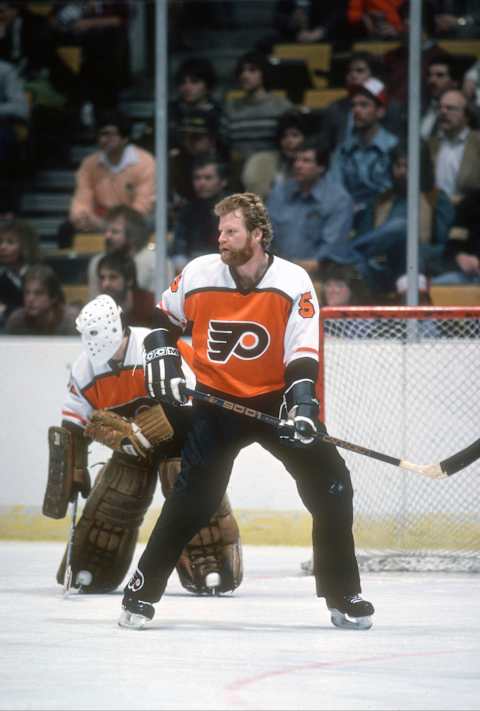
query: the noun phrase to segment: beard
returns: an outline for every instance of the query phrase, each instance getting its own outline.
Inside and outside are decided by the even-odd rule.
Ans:
[[[252,257],[254,253],[253,246],[253,238],[249,235],[245,244],[242,248],[236,249],[220,250],[220,255],[223,262],[227,265],[233,267],[238,267],[247,263]]]

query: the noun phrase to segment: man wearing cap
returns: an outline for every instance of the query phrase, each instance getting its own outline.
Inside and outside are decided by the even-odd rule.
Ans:
[[[193,185],[193,164],[198,157],[207,155],[224,160],[226,156],[226,151],[220,138],[218,120],[213,114],[208,114],[203,111],[195,110],[182,117],[178,125],[178,131],[180,142],[179,146],[170,150],[169,157],[169,178],[170,200],[173,205],[194,199],[196,194]]]
[[[371,77],[355,88],[352,98],[353,132],[336,149],[332,163],[332,177],[342,183],[353,199],[354,205],[354,228],[358,235],[369,227],[369,211],[375,196],[391,188],[391,161],[390,152],[398,143],[398,138],[382,127],[380,121],[384,117],[387,103],[385,86],[378,78]]]

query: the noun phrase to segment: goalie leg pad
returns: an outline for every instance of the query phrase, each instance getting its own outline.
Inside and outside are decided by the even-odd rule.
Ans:
[[[72,552],[72,567],[74,584],[79,571],[88,570],[92,575],[92,583],[87,587],[82,588],[82,592],[108,592],[118,587],[122,582],[128,570],[133,557],[138,537],[138,533],[146,512],[151,503],[156,485],[156,475],[150,466],[115,453],[98,475],[91,493],[87,501],[76,529]],[[65,555],[57,574],[57,580],[61,585],[64,575]]]
[[[217,573],[220,577],[220,584],[215,589],[216,593],[232,591],[241,584],[243,577],[243,567],[241,543],[239,529],[226,494],[222,500],[218,509],[211,519],[208,525],[200,530],[185,547],[181,554],[176,567],[182,586],[191,592],[198,594],[211,594],[212,590],[206,583],[207,576],[211,573]],[[159,470],[162,492],[166,498],[170,493],[181,468],[181,459],[168,459],[161,463]]]
[[[64,427],[51,426],[48,430],[49,456],[47,485],[42,508],[42,513],[46,516],[57,519],[65,518],[69,502],[73,499],[73,493],[77,488],[85,498],[90,490],[90,481],[88,471],[88,442],[83,436],[83,431],[79,429],[70,430]]]

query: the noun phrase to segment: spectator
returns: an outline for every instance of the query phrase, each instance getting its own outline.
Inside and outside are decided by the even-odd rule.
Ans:
[[[451,56],[446,54],[443,57],[439,55],[431,60],[428,65],[426,82],[427,94],[427,103],[422,113],[421,122],[421,135],[423,139],[427,139],[438,133],[440,95],[448,89],[456,88],[459,85],[455,78],[455,68]]]
[[[476,131],[471,130],[470,125],[472,115],[466,98],[460,90],[448,90],[441,95],[439,111],[439,136],[431,138],[429,142],[435,171],[435,181],[437,188],[444,191],[454,205],[470,190],[476,189],[480,184],[480,134]]]
[[[360,276],[355,267],[351,265],[332,264],[328,267],[323,276],[320,292],[320,305],[335,307],[346,306],[354,306],[369,305],[373,303],[373,298],[367,286]]]
[[[151,291],[139,288],[137,282],[135,261],[127,254],[120,252],[112,252],[101,257],[97,266],[97,275],[100,286],[100,293],[106,294],[112,297],[121,308],[125,318],[126,325],[154,328],[155,296]]]
[[[188,261],[195,257],[217,251],[218,247],[218,218],[214,215],[213,206],[224,197],[228,180],[226,166],[209,156],[195,160],[193,167],[193,183],[195,198],[184,205],[180,210],[176,219],[170,256],[176,273],[180,272]]]
[[[480,58],[471,66],[465,74],[463,80],[463,92],[470,104],[474,107],[476,116],[476,124],[479,125],[480,119],[479,120],[480,112]]]
[[[435,23],[436,31],[439,36],[449,37],[463,39],[473,38],[478,39],[480,32],[480,9],[478,4],[478,0],[454,0],[454,3],[450,0],[436,0],[436,8]]]
[[[337,147],[332,163],[332,178],[342,183],[353,199],[354,205],[354,228],[359,235],[366,229],[369,212],[375,197],[391,187],[391,163],[390,152],[398,142],[397,138],[381,126],[380,120],[385,116],[386,99],[385,88],[382,82],[376,78],[372,77],[361,85],[355,88],[352,97],[353,128],[352,135]]]
[[[0,230],[0,332],[4,328],[6,321],[13,310],[23,305],[23,278],[28,267],[40,261],[40,252],[38,242],[38,236],[34,229],[27,223],[16,220],[1,225]]]
[[[118,104],[120,90],[129,84],[129,51],[128,28],[131,7],[130,3],[112,0],[84,0],[84,2],[64,2],[54,3],[50,15],[51,26],[56,35],[57,44],[62,45],[70,44],[81,47],[81,61],[76,90],[76,100],[80,108],[81,123],[88,128],[94,126],[100,112],[115,109]]]
[[[326,41],[339,45],[345,24],[346,0],[324,0],[320,2],[313,0],[277,0],[274,7],[273,18],[273,32],[261,40],[256,45],[259,51],[270,54],[275,43],[295,43],[308,44]]]
[[[322,114],[322,131],[328,135],[332,146],[336,146],[351,136],[354,126],[352,108],[352,97],[356,89],[373,76],[377,76],[381,68],[378,58],[368,52],[359,51],[352,54],[348,63],[345,78],[345,88],[348,92],[346,96],[333,102],[326,107]],[[382,125],[388,130],[396,135],[403,133],[404,123],[401,107],[394,101],[389,100],[385,109],[385,114],[381,121]]]
[[[278,255],[296,262],[312,275],[317,276],[329,262],[349,263],[354,260],[348,242],[352,221],[353,207],[351,198],[341,185],[335,182],[328,172],[329,154],[328,144],[311,140],[304,143],[295,158],[292,179],[277,184],[270,193],[267,202],[275,239],[274,245]]]
[[[241,178],[245,191],[255,193],[265,199],[272,188],[277,182],[281,182],[293,176],[293,165],[296,154],[311,130],[308,115],[298,110],[289,110],[279,118],[276,136],[276,150],[254,152],[245,163]]]
[[[399,10],[404,0],[349,0],[347,7],[347,18],[352,36],[358,39],[364,38],[390,40],[399,37],[403,29],[403,20]]]
[[[394,291],[396,281],[406,270],[407,222],[407,184],[408,168],[407,147],[403,143],[396,146],[391,153],[392,171],[392,188],[376,197],[373,207],[373,223],[371,229],[352,239],[351,246],[358,258],[357,268],[372,292],[378,296]],[[424,170],[421,185],[420,212],[420,243],[426,249],[430,247],[433,230],[432,225],[433,219],[432,206],[429,200],[429,195],[432,188],[432,179],[426,179],[427,174],[431,175],[431,171]],[[428,159],[428,148],[422,143],[422,155],[424,160]],[[422,251],[422,257],[428,255]]]
[[[15,67],[10,63],[0,60],[0,218],[11,218],[19,209],[21,191],[20,186],[21,179],[24,174],[24,168],[22,161],[21,145],[16,130],[17,124],[28,125],[30,111],[27,99]]]
[[[234,175],[240,175],[245,160],[256,151],[275,149],[275,138],[279,117],[294,106],[288,99],[269,91],[271,66],[267,58],[259,52],[248,52],[241,56],[236,66],[235,75],[244,93],[242,97],[225,101],[224,111],[224,123],[225,139],[231,150],[231,160],[234,167]]]
[[[34,265],[29,268],[24,276],[23,295],[24,305],[11,313],[7,321],[5,332],[10,335],[78,335],[75,325],[77,311],[72,307],[65,304],[65,299],[60,280],[51,267],[44,265]]]
[[[70,246],[75,232],[94,232],[103,231],[105,224],[105,216],[108,209],[117,205],[126,205],[136,210],[152,223],[155,200],[155,160],[153,155],[129,142],[130,120],[119,112],[107,112],[98,120],[98,144],[100,150],[85,158],[81,163],[76,175],[76,185],[69,212],[69,220],[61,225],[58,238],[61,247]]]
[[[410,0],[405,0],[398,10],[403,20],[403,27],[400,37],[401,45],[385,53],[383,59],[385,70],[385,81],[390,99],[394,99],[404,106],[408,105],[408,50]],[[427,68],[431,60],[439,54],[443,56],[447,53],[440,47],[435,38],[435,0],[423,0],[422,7],[422,35],[421,58],[421,95],[426,96],[426,88]]]
[[[169,199],[171,214],[170,221],[174,222],[177,210],[186,202],[195,198],[195,193],[192,180],[194,161],[199,157],[207,155],[223,162],[228,162],[227,152],[220,137],[217,119],[213,114],[208,114],[196,111],[184,116],[181,120],[179,126],[180,145],[169,152]]]
[[[175,81],[178,97],[170,101],[168,108],[169,138],[169,148],[181,146],[182,140],[178,133],[178,128],[181,124],[184,117],[188,117],[192,114],[196,116],[202,114],[213,117],[215,123],[219,124],[221,113],[221,105],[213,98],[212,93],[216,83],[216,73],[211,63],[207,58],[195,57],[184,61],[176,72]]]
[[[100,286],[97,275],[99,261],[105,254],[116,253],[121,253],[129,255],[134,259],[136,267],[136,275],[139,287],[154,292],[156,278],[155,251],[150,248],[149,241],[150,231],[147,223],[141,213],[127,206],[120,205],[112,208],[107,212],[104,231],[105,241],[105,252],[96,255],[89,261],[88,270],[89,298],[93,298],[100,293]]]
[[[455,211],[455,215],[446,246],[440,273],[431,279],[431,284],[480,284],[480,186],[466,195],[458,204]]]

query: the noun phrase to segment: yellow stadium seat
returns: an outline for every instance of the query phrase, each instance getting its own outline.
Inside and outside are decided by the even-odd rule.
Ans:
[[[473,55],[480,59],[480,39],[451,39],[447,40],[439,40],[438,45],[446,51],[452,54]]]
[[[79,73],[81,65],[82,57],[82,51],[81,47],[77,46],[62,46],[57,48],[57,53],[60,58],[66,66],[68,66],[75,74]]]
[[[104,251],[105,241],[103,234],[99,233],[76,233],[73,242],[73,251],[78,254],[91,253],[92,254]]]
[[[431,299],[434,306],[476,306],[480,305],[480,285],[430,285],[430,293]]]
[[[229,101],[236,100],[242,98],[245,94],[244,90],[238,89],[233,89],[226,92],[224,97],[225,101]],[[272,90],[270,93],[279,97],[286,98],[287,94],[286,90]]]
[[[353,52],[368,52],[375,55],[383,55],[387,52],[400,46],[401,43],[396,41],[366,41],[360,41],[353,44],[352,49]]]
[[[314,43],[310,44],[292,43],[286,44],[277,44],[273,46],[272,56],[281,59],[297,59],[304,60],[309,70],[312,84],[315,88],[323,88],[328,86],[328,79],[319,73],[323,73],[330,72],[332,51],[331,45],[327,43]]]
[[[327,88],[321,89],[307,90],[304,95],[303,105],[308,108],[322,108],[327,106],[333,102],[346,96],[347,96],[347,90],[342,88]]]
[[[90,298],[89,293],[89,286],[86,284],[75,285],[69,284],[63,284],[62,287],[65,296],[65,300],[67,304],[71,304],[84,305],[88,302]]]

